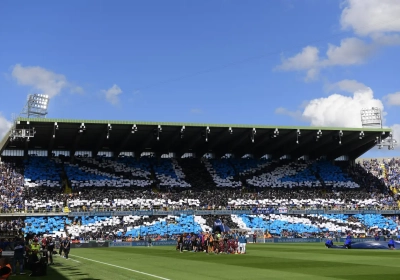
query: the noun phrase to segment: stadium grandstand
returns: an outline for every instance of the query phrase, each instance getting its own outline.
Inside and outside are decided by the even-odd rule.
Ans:
[[[70,235],[77,240],[110,239],[128,240],[152,236],[156,238],[170,238],[185,232],[202,232],[212,230],[214,219],[219,218],[230,228],[251,232],[258,228],[270,236],[286,237],[291,236],[304,237],[342,234],[351,231],[359,235],[398,233],[400,163],[399,159],[355,161],[358,157],[376,145],[376,140],[388,138],[390,129],[372,128],[355,129],[343,128],[261,126],[99,121],[34,118],[19,118],[10,132],[1,142],[1,214],[5,220],[0,225],[1,233],[11,235],[17,233],[49,234],[55,236]],[[15,137],[17,131],[21,137]]]

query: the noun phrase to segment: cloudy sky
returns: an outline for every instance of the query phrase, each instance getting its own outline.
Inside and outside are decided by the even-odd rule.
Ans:
[[[34,1],[4,0],[0,2],[0,135],[8,129],[12,115],[20,112],[29,93],[45,93],[51,97],[49,117],[61,118],[219,123],[361,127],[360,108],[380,107],[385,115],[385,126],[392,127],[396,136],[400,141],[400,0],[325,0],[240,1],[220,0],[185,1],[181,0],[117,1],[85,0],[57,1],[44,0]],[[366,156],[388,156],[400,154],[399,148],[393,152],[373,150]]]

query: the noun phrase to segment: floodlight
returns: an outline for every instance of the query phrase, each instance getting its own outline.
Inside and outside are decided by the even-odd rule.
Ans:
[[[318,139],[322,137],[322,131],[320,130],[317,132],[316,141],[320,140]]]
[[[157,136],[157,141],[161,140],[160,139],[160,134],[162,131],[161,125],[158,125],[156,130],[155,128],[154,131],[155,133],[153,134]]]
[[[205,130],[205,134],[204,135],[202,134],[203,137],[205,137],[205,141],[208,142],[208,134],[210,134],[210,129],[208,125]]]
[[[382,120],[381,109],[377,107],[373,107],[369,109],[365,108],[364,107],[361,111],[361,122],[363,127],[374,126],[382,127]]]
[[[297,129],[296,136],[296,144],[299,144],[299,138],[301,135],[300,129]]]
[[[46,116],[48,112],[47,112],[49,100],[49,96],[40,94],[34,94],[28,96],[28,99],[23,111],[22,114],[27,115],[28,119],[30,117],[37,117],[42,118]]]
[[[82,123],[81,124],[78,131],[79,133],[83,133],[86,129],[85,125],[86,124]]]

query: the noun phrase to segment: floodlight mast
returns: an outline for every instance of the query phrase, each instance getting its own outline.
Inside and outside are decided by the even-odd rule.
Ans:
[[[27,101],[20,115],[21,117],[34,118],[44,118],[48,115],[48,110],[49,96],[41,94],[34,94],[32,95],[28,95]],[[30,138],[33,138],[36,132],[34,127],[32,128],[29,121],[27,121],[27,127],[17,128],[17,124],[19,124],[18,118],[15,118],[13,124],[9,137],[10,141],[25,140],[30,142]]]
[[[48,95],[36,94],[32,94],[34,95],[28,95],[28,99],[26,104],[21,114],[22,115],[27,117],[28,118],[44,118],[46,117],[48,113],[48,109],[49,97]]]
[[[362,127],[376,127],[383,128],[381,109],[377,107],[373,107],[369,109],[365,108],[364,107],[361,111],[361,119]],[[395,145],[397,145],[397,141],[393,138],[393,135],[391,131],[388,138],[389,139],[382,139],[382,136],[377,137],[375,143],[376,141],[376,146],[380,149],[383,147],[388,147],[389,150],[393,150]]]

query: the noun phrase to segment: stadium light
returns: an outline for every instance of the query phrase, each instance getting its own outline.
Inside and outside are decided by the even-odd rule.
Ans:
[[[157,137],[157,141],[161,140],[160,139],[160,133],[162,132],[162,128],[160,124],[159,126],[158,124],[157,129],[155,129],[155,134]]]
[[[253,128],[252,131],[251,135],[251,139],[252,143],[254,143],[256,132],[256,128]]]
[[[377,144],[375,145],[379,148],[377,149],[381,149],[384,147],[388,147],[388,150],[394,150],[394,149],[397,144],[397,140],[393,138],[393,135],[391,131],[387,139],[383,139],[383,141],[380,135],[379,138],[377,135],[375,143],[376,142]]]
[[[53,138],[55,138],[56,132],[57,129],[58,131],[59,127],[57,122],[54,123],[53,132]]]
[[[297,129],[296,136],[297,140],[296,138],[296,144],[299,144],[299,137],[301,136],[301,132],[300,129]]]
[[[316,141],[320,141],[319,140],[322,136],[322,131],[320,130],[317,132]]]
[[[205,136],[204,134],[205,138],[205,141],[208,142],[208,135],[210,134],[210,130],[209,126],[207,126],[205,132]]]
[[[363,108],[361,111],[361,122],[363,127],[371,127],[377,126],[381,128],[382,128],[382,117],[380,108],[376,107],[369,108],[371,109]]]
[[[270,135],[271,140],[272,139],[275,138],[279,136],[279,132],[278,128],[275,128],[274,132],[272,132],[274,133]]]
[[[110,137],[110,131],[112,131],[112,126],[113,125],[109,124],[107,126],[107,134],[106,138],[109,139]]]
[[[83,133],[86,129],[84,122],[83,124],[82,122],[78,130],[79,133]]]
[[[28,118],[32,117],[41,118],[45,118],[48,113],[49,96],[48,95],[38,94],[34,94],[32,95],[28,95],[27,101],[21,114],[27,116]]]

